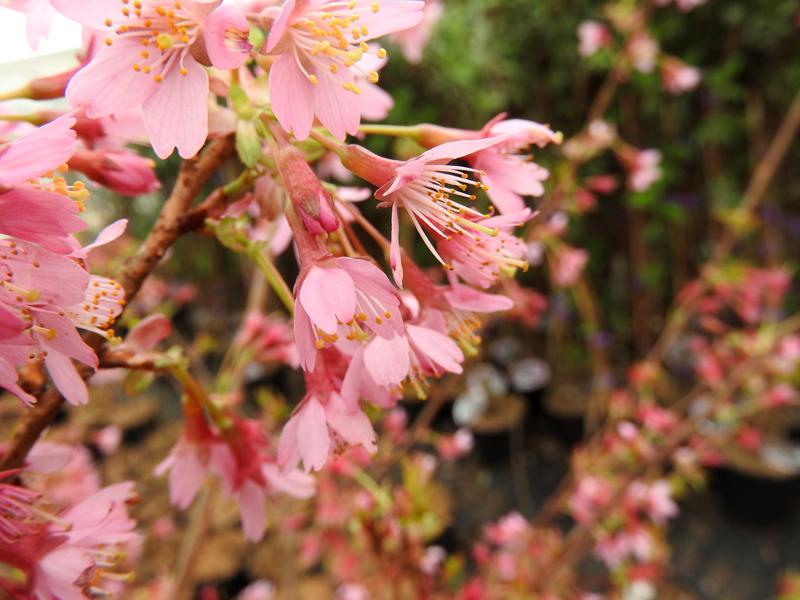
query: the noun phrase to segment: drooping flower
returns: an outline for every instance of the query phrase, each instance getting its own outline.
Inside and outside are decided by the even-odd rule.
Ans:
[[[306,472],[323,468],[332,452],[339,446],[349,445],[362,447],[372,454],[377,448],[377,440],[375,432],[369,419],[359,406],[360,385],[351,365],[360,363],[360,353],[347,366],[347,359],[334,349],[324,351],[313,372],[305,372],[307,393],[283,428],[278,447],[278,462],[286,469],[293,468],[302,462]]]
[[[270,454],[269,443],[258,421],[234,418],[227,428],[221,430],[211,426],[198,406],[191,402],[184,402],[185,431],[171,452],[156,468],[156,475],[169,474],[170,503],[182,509],[188,508],[205,480],[207,470],[213,472],[221,479],[224,492],[239,503],[245,537],[255,542],[263,536],[265,525],[264,503],[267,495],[280,492],[300,498],[310,497],[314,492],[314,481],[298,470],[280,470]]]
[[[440,239],[470,231],[489,230],[480,222],[486,216],[464,203],[474,201],[476,196],[468,191],[470,186],[482,189],[486,187],[471,177],[476,175],[476,168],[450,165],[453,160],[478,152],[507,141],[508,135],[484,139],[450,142],[439,145],[415,158],[404,162],[385,159],[357,146],[347,146],[340,157],[347,168],[378,187],[376,198],[381,201],[381,206],[392,207],[392,228],[390,260],[395,279],[402,286],[402,264],[400,258],[398,208],[404,208],[431,253],[444,265],[445,261],[436,250],[425,231],[429,231]]]
[[[346,134],[357,134],[362,108],[357,97],[361,90],[357,83],[357,64],[369,50],[367,41],[415,26],[423,17],[423,2],[414,0],[354,0],[346,2],[337,0],[289,0],[279,9],[266,9],[275,18],[266,45],[266,52],[279,57],[271,67],[269,82],[273,110],[282,127],[301,141],[309,136],[315,117],[338,139],[343,140]],[[379,78],[375,70],[366,73],[370,82],[376,83]],[[377,56],[382,59],[386,52],[379,50]]]
[[[373,264],[365,260],[341,257],[323,259],[309,268],[298,278],[294,330],[301,365],[306,371],[313,372],[315,368],[317,352],[328,344],[337,342],[340,336],[349,340],[365,339],[367,331],[387,339],[403,334],[403,324],[399,309],[399,298],[385,274]]]
[[[124,0],[86,2],[82,0],[53,0],[54,6],[65,15],[90,28],[108,31],[106,45],[69,83],[66,94],[70,104],[83,107],[91,119],[126,111],[141,106],[148,136],[158,156],[165,159],[176,147],[183,158],[193,157],[204,144],[208,131],[208,76],[204,67],[212,65],[227,69],[240,66],[249,56],[248,29],[246,19],[231,6],[219,7],[220,0],[187,0],[167,5],[158,0],[144,0],[131,4]]]
[[[486,191],[494,206],[502,213],[514,213],[526,208],[522,196],[541,196],[544,192],[543,182],[548,178],[550,172],[533,161],[527,150],[533,146],[541,148],[549,144],[561,144],[563,135],[540,123],[521,119],[505,119],[505,114],[500,114],[491,120],[480,130],[465,130],[426,124],[419,126],[418,142],[429,148],[449,142],[506,136],[504,141],[476,151],[464,157],[465,161],[477,169],[477,176],[487,187]]]
[[[110,594],[109,587],[120,585],[128,554],[139,546],[140,538],[134,530],[136,523],[128,516],[127,505],[135,499],[134,483],[126,482],[107,487],[56,514],[49,514],[36,505],[40,496],[20,487],[9,484],[0,484],[0,561],[23,574],[23,578],[0,576],[0,589],[14,597],[25,598],[79,600],[87,597],[86,592],[102,596]],[[14,472],[5,472],[6,477]]]

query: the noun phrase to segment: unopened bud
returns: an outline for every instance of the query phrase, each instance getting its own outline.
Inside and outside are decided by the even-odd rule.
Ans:
[[[324,190],[319,180],[306,161],[302,153],[297,149],[291,146],[285,146],[278,153],[278,166],[287,191],[294,207],[303,220],[304,225],[309,232],[316,235],[326,232],[333,232],[338,229],[339,223],[334,211],[330,197]]]

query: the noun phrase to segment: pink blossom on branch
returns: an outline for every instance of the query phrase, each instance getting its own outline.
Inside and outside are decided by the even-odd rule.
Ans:
[[[375,195],[382,205],[392,209],[392,226],[390,259],[395,281],[402,286],[403,275],[400,255],[398,209],[404,208],[426,246],[442,265],[447,264],[430,240],[426,231],[441,239],[478,232],[492,233],[493,229],[481,223],[486,216],[464,203],[474,201],[477,197],[469,192],[469,187],[484,189],[484,185],[472,178],[477,169],[449,164],[454,160],[506,142],[510,136],[498,136],[493,138],[460,141],[444,143],[410,160],[404,162],[382,158],[358,146],[347,146],[342,152],[342,163],[356,174],[379,188]]]
[[[579,40],[579,54],[584,57],[588,57],[593,55],[602,49],[610,46],[613,40],[611,33],[606,25],[596,21],[588,20],[583,22],[578,26],[577,33]]]
[[[69,83],[66,94],[71,105],[83,107],[91,119],[127,111],[141,105],[148,136],[157,155],[165,159],[176,147],[183,158],[193,157],[204,144],[208,131],[208,76],[204,67],[214,65],[224,69],[238,67],[248,59],[250,48],[247,43],[248,25],[244,15],[229,6],[219,7],[220,0],[188,0],[167,8],[156,0],[145,0],[130,6],[121,0],[102,1],[52,0],[59,11],[89,28],[108,31],[106,45]]]
[[[278,58],[271,68],[269,78],[272,108],[283,129],[301,140],[308,137],[316,117],[337,139],[343,140],[347,134],[355,135],[358,131],[362,107],[358,97],[363,92],[356,82],[358,64],[370,50],[367,41],[415,26],[423,17],[423,2],[414,0],[356,0],[349,2],[330,0],[289,0],[279,9],[267,9],[267,13],[275,18],[264,50]],[[371,83],[377,83],[378,73],[374,70],[365,74]],[[376,56],[383,58],[386,51],[378,50]]]

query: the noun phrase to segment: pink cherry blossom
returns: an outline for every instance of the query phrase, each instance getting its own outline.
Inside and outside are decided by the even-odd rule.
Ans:
[[[624,151],[619,155],[623,163],[629,171],[628,180],[628,185],[633,191],[642,192],[648,189],[662,177],[662,172],[661,168],[662,156],[660,151],[653,149],[640,150],[633,149]]]
[[[349,2],[334,0],[288,0],[280,10],[268,9],[275,18],[266,45],[266,52],[279,57],[271,67],[269,79],[272,107],[281,126],[301,141],[309,136],[315,117],[338,139],[343,140],[347,133],[357,134],[362,106],[357,98],[361,91],[356,82],[357,64],[369,50],[366,41],[415,26],[423,17],[423,2],[414,0],[356,0]],[[373,84],[378,80],[377,71],[369,71],[366,76]],[[379,50],[377,56],[382,59],[385,52]]]
[[[340,334],[347,339],[363,339],[367,331],[387,339],[403,333],[403,324],[399,309],[399,298],[385,274],[368,260],[339,257],[325,259],[310,267],[299,280],[296,296],[294,331],[301,364],[306,371],[313,371],[315,367],[317,350],[337,341]]]
[[[402,286],[403,273],[400,256],[398,208],[404,208],[431,253],[443,264],[446,262],[435,249],[428,236],[426,230],[443,239],[456,235],[485,229],[481,222],[485,215],[463,203],[475,201],[475,195],[467,192],[470,186],[481,188],[485,186],[469,177],[477,172],[475,168],[450,165],[453,160],[478,152],[507,141],[509,136],[499,136],[486,139],[460,141],[444,143],[408,161],[402,162],[382,158],[360,147],[348,146],[341,157],[345,166],[356,174],[378,187],[376,198],[381,201],[381,206],[392,207],[392,229],[390,258],[395,281]]]
[[[575,284],[580,277],[588,261],[589,257],[588,253],[583,249],[565,246],[558,254],[552,267],[551,277],[555,285],[562,287],[569,287]]]
[[[592,56],[600,50],[610,46],[613,40],[611,33],[606,25],[596,21],[589,20],[581,22],[578,28],[577,33],[579,40],[579,52],[581,56],[586,57]]]
[[[485,137],[508,135],[506,141],[498,145],[489,147],[467,158],[470,163],[480,171],[480,179],[488,188],[487,193],[494,206],[502,213],[506,214],[518,212],[526,208],[522,196],[541,196],[544,192],[543,182],[549,177],[549,171],[533,162],[530,155],[521,153],[532,146],[543,147],[548,144],[560,144],[563,136],[544,125],[531,121],[518,119],[504,120],[494,119],[483,129]]]
[[[570,501],[570,507],[573,517],[580,523],[585,523],[591,521],[600,509],[604,508],[608,505],[612,498],[612,489],[610,484],[605,480],[595,476],[585,476],[580,481]]]
[[[699,84],[701,80],[701,73],[698,69],[689,65],[678,59],[671,57],[664,57],[661,62],[661,71],[662,83],[665,89],[670,93],[675,95],[690,91],[696,88]]]
[[[207,470],[213,472],[221,479],[224,492],[239,503],[244,533],[247,539],[257,542],[263,535],[266,524],[264,506],[267,495],[280,492],[304,499],[314,494],[314,481],[297,470],[280,470],[270,455],[269,442],[263,432],[261,424],[257,421],[234,418],[227,429],[221,431],[211,427],[197,406],[185,402],[184,411],[186,430],[167,458],[156,467],[156,475],[169,474],[170,502],[183,510],[190,505],[205,480]]]
[[[204,144],[208,131],[208,76],[204,67],[219,59],[221,69],[241,64],[249,54],[246,21],[229,6],[219,7],[220,0],[186,0],[175,6],[165,7],[157,0],[144,0],[134,7],[117,0],[110,2],[74,0],[53,0],[55,7],[65,15],[90,28],[109,31],[105,46],[69,83],[66,94],[71,104],[84,108],[88,117],[97,118],[126,111],[141,106],[148,136],[158,156],[165,159],[176,147],[183,158],[194,156]]]
[[[525,260],[527,249],[523,241],[512,234],[513,229],[530,219],[533,213],[527,208],[515,214],[505,214],[478,220],[473,228],[466,228],[461,232],[438,241],[438,248],[441,256],[459,276],[469,283],[485,288],[494,284],[502,273],[513,274],[518,269],[528,269]]]
[[[631,63],[636,70],[645,74],[650,73],[654,70],[660,49],[657,41],[645,32],[638,32],[631,37],[626,48],[626,52]]]

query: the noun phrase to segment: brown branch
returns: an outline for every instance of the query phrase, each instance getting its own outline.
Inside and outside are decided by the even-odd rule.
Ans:
[[[176,184],[162,208],[155,225],[136,253],[127,260],[116,276],[117,281],[125,288],[127,302],[134,298],[145,279],[155,268],[168,249],[185,230],[180,227],[181,218],[191,205],[196,196],[221,164],[233,154],[234,146],[232,138],[220,138],[211,142],[199,156],[182,164]],[[45,391],[36,404],[21,420],[9,443],[0,465],[0,470],[17,468],[23,465],[27,454],[58,413],[64,400],[56,388],[52,386]],[[106,339],[94,334],[88,334],[85,339],[95,352],[100,354]],[[80,364],[79,371],[83,379],[88,379],[94,371]]]
[[[233,140],[228,137],[213,140],[198,157],[184,162],[181,167],[176,184],[164,205],[152,230],[136,253],[126,261],[116,278],[119,283],[124,287],[128,301],[133,298],[148,275],[153,271],[165,254],[167,250],[182,233],[181,220],[190,207],[194,199],[216,170],[233,153],[234,147]]]

